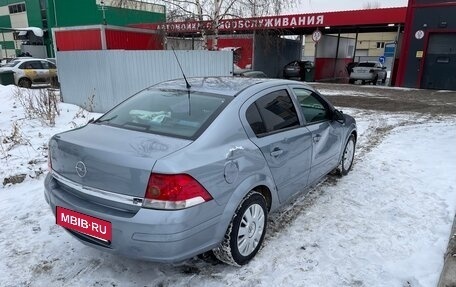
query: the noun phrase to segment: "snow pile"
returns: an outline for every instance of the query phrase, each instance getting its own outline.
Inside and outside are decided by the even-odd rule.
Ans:
[[[35,115],[30,115],[30,109],[27,113],[25,107],[29,104],[30,98],[38,98],[43,92],[47,94],[47,90],[31,90],[19,88],[11,85],[7,86],[0,85],[0,128],[1,132],[0,151],[0,178],[3,182],[3,186],[10,185],[11,181],[15,182],[23,179],[40,178],[47,169],[47,146],[49,138],[54,134],[60,132],[85,124],[93,115],[82,109],[76,106],[63,103],[59,103],[57,107],[60,114],[56,119],[55,123],[49,122]]]

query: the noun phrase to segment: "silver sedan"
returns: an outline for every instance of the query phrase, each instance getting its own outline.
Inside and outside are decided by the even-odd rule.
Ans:
[[[325,98],[308,85],[294,81],[227,77],[223,78],[196,78],[164,82],[144,90],[126,100],[96,120],[81,128],[55,135],[49,142],[49,173],[45,181],[45,197],[56,217],[56,222],[84,244],[109,252],[125,256],[159,262],[178,262],[209,251],[223,262],[239,266],[245,264],[254,257],[261,247],[266,231],[268,214],[287,202],[293,196],[308,190],[330,172],[336,170],[343,175],[348,174],[353,162],[357,134],[355,120],[334,108]]]

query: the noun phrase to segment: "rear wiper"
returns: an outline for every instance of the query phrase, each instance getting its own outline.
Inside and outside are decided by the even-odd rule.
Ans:
[[[100,120],[97,120],[93,123],[99,123],[108,122],[118,117],[118,115],[116,115],[112,116],[112,117]]]

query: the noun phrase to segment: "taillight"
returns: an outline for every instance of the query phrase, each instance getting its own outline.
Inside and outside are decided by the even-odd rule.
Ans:
[[[192,177],[190,175],[184,174],[171,175],[152,173],[149,179],[143,204],[143,207],[157,209],[184,209],[213,199],[212,197],[202,185]]]

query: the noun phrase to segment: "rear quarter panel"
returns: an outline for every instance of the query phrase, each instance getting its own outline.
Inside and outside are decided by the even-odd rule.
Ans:
[[[215,235],[218,239],[222,239],[237,207],[248,192],[260,185],[266,186],[271,192],[273,205],[278,203],[277,195],[271,174],[263,155],[258,149],[247,137],[244,129],[240,122],[238,115],[239,109],[244,100],[240,97],[233,100],[197,140],[182,150],[157,161],[152,172],[163,173],[185,173],[189,174],[199,181],[209,192],[217,203],[218,209],[202,215],[197,221],[211,220],[205,216],[221,215],[221,219]]]

